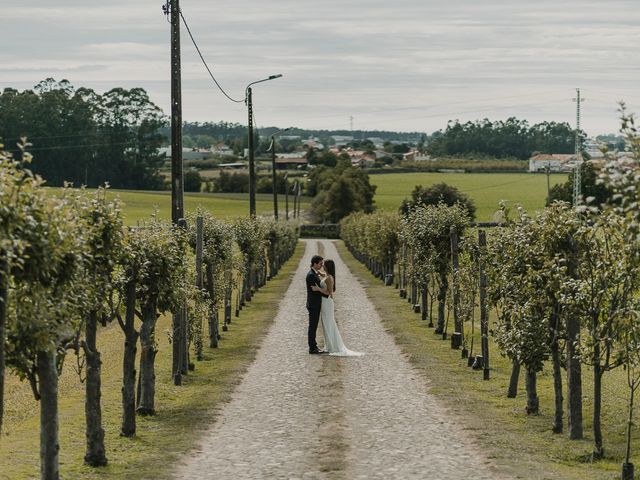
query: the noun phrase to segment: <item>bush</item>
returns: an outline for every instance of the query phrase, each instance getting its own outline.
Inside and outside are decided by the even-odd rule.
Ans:
[[[214,180],[214,189],[216,192],[229,193],[249,193],[249,175],[246,173],[229,173],[224,171],[220,173],[219,177]]]
[[[195,169],[191,169],[186,171],[184,175],[184,191],[189,192],[200,192],[201,190],[202,178],[199,172]]]

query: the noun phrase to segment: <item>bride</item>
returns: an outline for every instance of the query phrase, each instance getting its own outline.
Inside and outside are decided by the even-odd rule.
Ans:
[[[320,283],[320,287],[313,285],[312,289],[328,296],[323,296],[320,317],[322,324],[325,341],[325,351],[331,355],[338,356],[360,356],[364,354],[352,351],[346,348],[343,342],[334,317],[334,304],[333,295],[336,289],[335,274],[335,264],[333,260],[324,260],[324,267],[326,274]]]

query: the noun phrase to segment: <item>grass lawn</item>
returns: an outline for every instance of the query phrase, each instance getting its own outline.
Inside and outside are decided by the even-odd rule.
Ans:
[[[126,224],[135,225],[137,221],[147,219],[157,208],[159,218],[166,219],[171,219],[171,193],[167,191],[145,191],[111,190],[111,195],[118,195],[125,205],[123,211]],[[215,217],[224,219],[249,215],[249,194],[222,193],[185,193],[184,198],[186,212],[192,212],[199,206],[210,211]],[[256,210],[258,215],[273,215],[273,196],[269,194],[256,194]],[[284,195],[278,195],[278,202],[279,216],[285,218],[285,200]],[[306,197],[302,197],[301,214],[307,209],[310,199]],[[291,218],[293,207],[293,197],[289,195],[289,213]],[[61,190],[51,188],[55,193]]]
[[[455,186],[474,200],[477,209],[476,216],[478,221],[492,221],[494,212],[498,210],[500,201],[505,200],[511,203],[519,203],[531,212],[543,208],[547,194],[546,175],[525,173],[419,173],[410,173],[375,174],[370,176],[371,184],[378,186],[374,199],[377,207],[383,210],[396,210],[405,198],[410,198],[411,192],[416,185],[428,186],[433,184],[442,182]],[[566,182],[567,174],[551,174],[550,179],[551,185]]]
[[[482,371],[473,371],[461,357],[459,350],[451,350],[449,341],[442,341],[419,315],[413,312],[405,299],[399,299],[398,290],[392,287],[386,287],[350,254],[342,242],[337,242],[339,253],[352,272],[360,279],[385,326],[417,371],[427,379],[430,393],[434,394],[472,437],[474,442],[500,469],[509,478],[533,480],[553,479],[564,480],[596,480],[619,479],[626,443],[626,376],[622,369],[605,374],[603,378],[603,412],[602,419],[605,453],[606,459],[590,464],[586,459],[592,451],[593,437],[591,432],[593,402],[592,369],[583,366],[583,415],[585,439],[571,442],[567,437],[565,417],[565,434],[553,434],[551,430],[554,412],[553,380],[550,363],[538,377],[538,394],[540,398],[540,415],[529,416],[525,413],[526,397],[524,385],[524,371],[521,371],[518,397],[512,400],[506,397],[511,365],[507,359],[501,357],[494,342],[490,343],[491,380],[484,382]],[[640,433],[637,427],[633,431],[632,462],[640,463]],[[480,349],[477,331],[474,341],[476,355]],[[566,396],[566,374],[562,380]],[[450,320],[448,331],[454,329]]]
[[[279,302],[290,283],[304,252],[304,246],[299,244],[293,256],[283,267],[277,277],[257,292],[242,310],[239,319],[234,316],[217,349],[205,349],[205,360],[196,364],[196,370],[183,378],[183,386],[176,388],[171,380],[171,346],[167,338],[171,323],[170,315],[158,319],[156,338],[159,350],[156,360],[156,416],[137,418],[137,436],[133,438],[120,438],[123,334],[117,325],[113,324],[98,332],[99,347],[102,353],[102,399],[108,466],[95,469],[83,465],[85,448],[84,405],[84,386],[74,371],[75,357],[71,356],[66,361],[59,385],[60,452],[61,478],[74,479],[162,479],[170,477],[172,464],[192,448],[194,443],[215,419],[222,405],[229,400],[235,387],[254,358],[258,347],[275,317]],[[29,385],[10,375],[7,379],[5,403],[5,423],[0,441],[0,479],[39,479],[39,405],[33,398]]]

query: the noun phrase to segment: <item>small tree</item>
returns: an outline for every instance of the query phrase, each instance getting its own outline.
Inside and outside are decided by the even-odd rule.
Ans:
[[[117,290],[115,279],[116,270],[121,260],[124,238],[122,212],[119,200],[107,201],[107,190],[101,187],[91,197],[82,193],[75,203],[80,227],[86,238],[85,258],[82,275],[86,282],[87,295],[82,314],[84,321],[84,339],[81,343],[86,361],[86,393],[85,406],[87,449],[84,462],[92,466],[102,466],[107,464],[104,441],[104,431],[102,427],[101,394],[101,356],[97,346],[97,338],[98,324],[106,325],[114,316]]]
[[[199,171],[195,169],[191,168],[186,171],[184,175],[184,191],[189,192],[200,192],[203,180],[201,175]]]
[[[418,205],[434,205],[443,204],[449,206],[459,203],[466,212],[472,222],[475,218],[475,214],[476,210],[475,203],[465,194],[461,192],[454,186],[447,185],[446,183],[440,183],[425,187],[417,184],[411,194],[411,199],[404,199],[400,207],[400,212],[405,215]]]

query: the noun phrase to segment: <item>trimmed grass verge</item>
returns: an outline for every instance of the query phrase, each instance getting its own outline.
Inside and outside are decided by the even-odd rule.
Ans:
[[[196,369],[184,378],[182,387],[175,387],[171,379],[171,348],[167,336],[171,323],[170,315],[158,319],[156,338],[159,350],[156,360],[156,416],[137,418],[137,436],[131,439],[119,437],[121,414],[121,394],[123,335],[116,324],[99,331],[99,347],[102,353],[102,399],[108,466],[94,469],[83,465],[85,450],[84,415],[84,388],[73,369],[75,358],[70,356],[67,360],[60,382],[60,451],[61,477],[72,479],[161,479],[170,477],[173,465],[193,447],[194,443],[215,419],[220,409],[230,398],[233,391],[254,358],[263,338],[275,317],[280,299],[288,288],[304,252],[304,243],[299,243],[293,256],[283,267],[278,275],[258,291],[242,310],[239,318],[234,316],[227,332],[223,332],[218,349],[205,349],[205,360],[196,364]],[[0,479],[39,479],[39,404],[33,399],[28,385],[10,376],[7,386],[7,417],[0,445]]]
[[[473,371],[461,357],[460,350],[451,350],[449,341],[442,341],[419,315],[412,312],[407,300],[399,298],[398,289],[386,287],[349,253],[343,242],[339,241],[336,245],[341,256],[353,274],[359,279],[379,314],[387,331],[394,336],[397,343],[415,368],[429,383],[429,392],[439,398],[483,452],[507,478],[534,480],[551,479],[574,480],[596,480],[619,479],[624,445],[625,395],[622,370],[605,375],[606,386],[603,398],[603,422],[606,458],[598,463],[586,463],[584,459],[592,450],[591,422],[592,406],[591,370],[583,366],[584,418],[585,440],[569,441],[566,434],[552,434],[551,429],[553,417],[553,380],[549,367],[539,374],[538,381],[541,415],[527,416],[524,410],[526,403],[523,372],[517,399],[506,398],[511,363],[500,356],[494,343],[490,344],[491,380],[482,380],[482,371]],[[636,430],[633,446],[640,448]],[[475,351],[479,353],[479,338],[475,337]],[[449,321],[449,333],[453,329]]]

